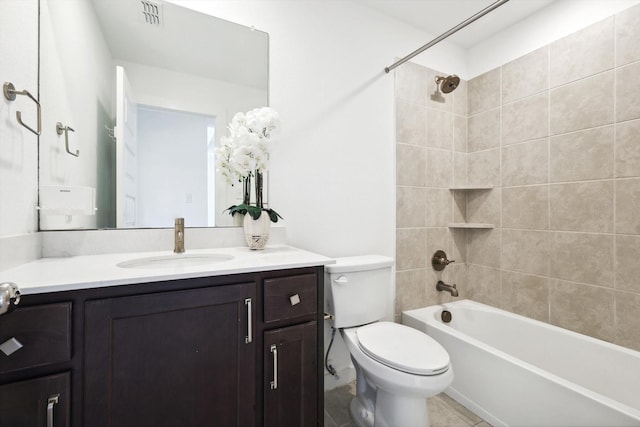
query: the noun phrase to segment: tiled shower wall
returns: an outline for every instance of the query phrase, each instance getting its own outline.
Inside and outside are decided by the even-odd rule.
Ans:
[[[569,329],[640,350],[640,185],[640,16],[640,7],[635,7],[604,20],[469,81],[468,181],[494,184],[495,190],[468,195],[467,215],[470,221],[495,223],[497,228],[490,231],[471,231],[468,236],[469,294],[472,298]]]
[[[490,230],[468,230],[465,238],[426,221],[424,234],[412,233],[410,215],[401,211],[421,212],[415,201],[406,201],[409,148],[418,156],[418,147],[405,142],[409,119],[403,108],[403,82],[398,82],[398,155],[397,312],[424,301],[428,304],[438,299],[429,268],[420,277],[417,256],[422,249],[419,238],[429,250],[441,242],[466,257],[466,269],[458,267],[451,272],[459,282],[462,296],[635,349],[640,349],[640,176],[640,6],[636,6],[468,81],[468,117],[466,178],[468,184],[492,184],[494,189],[466,192],[466,201],[455,200],[458,192],[448,192],[452,203],[452,220],[458,214],[470,222],[492,223],[497,227]],[[459,145],[452,144],[451,183],[460,180],[463,155]],[[426,185],[439,168],[430,163],[427,137],[425,190],[428,195],[437,188]],[[464,111],[453,108],[463,122]],[[398,80],[404,80],[407,73],[398,73]],[[432,210],[425,200],[424,212]],[[466,238],[466,245],[454,244]],[[437,192],[444,201],[445,192]]]
[[[435,77],[448,75],[411,63],[406,63],[396,71],[396,181],[397,185],[396,220],[396,317],[404,310],[436,304],[449,299],[447,295],[436,292],[435,287],[438,280],[457,284],[459,288],[464,287],[467,267],[465,265],[466,235],[464,230],[453,230],[446,227],[449,223],[462,221],[465,213],[465,195],[451,192],[448,188],[454,183],[464,184],[466,180],[467,134],[467,84],[463,81],[455,91],[449,94],[440,93],[435,83]],[[439,274],[432,269],[430,262],[431,255],[438,249],[444,250],[450,258],[456,261]]]

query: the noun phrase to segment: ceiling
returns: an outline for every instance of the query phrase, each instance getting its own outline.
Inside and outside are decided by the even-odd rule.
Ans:
[[[91,0],[104,37],[114,58],[117,59],[233,83],[267,91],[268,81],[268,34],[169,2],[125,0]],[[144,3],[158,4],[162,25],[153,25],[144,20]]]
[[[355,0],[359,3],[418,28],[436,37],[450,29],[495,2],[495,0]],[[512,25],[552,3],[555,0],[511,0],[491,12],[448,38],[450,42],[467,49],[483,41],[502,30]]]

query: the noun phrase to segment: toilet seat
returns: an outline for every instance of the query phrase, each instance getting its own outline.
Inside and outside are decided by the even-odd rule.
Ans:
[[[445,349],[431,337],[417,330],[404,325],[390,322],[377,322],[360,327],[356,331],[359,347],[366,355],[383,364],[397,370],[412,374],[429,376],[440,374],[448,370],[450,361],[449,356]]]

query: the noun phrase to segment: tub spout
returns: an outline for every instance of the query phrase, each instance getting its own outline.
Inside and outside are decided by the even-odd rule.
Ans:
[[[447,284],[442,281],[438,281],[436,287],[437,291],[445,291],[450,292],[451,296],[456,297],[459,295],[457,289],[456,284],[450,285]]]

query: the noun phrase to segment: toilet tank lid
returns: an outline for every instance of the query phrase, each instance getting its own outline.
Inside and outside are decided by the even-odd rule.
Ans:
[[[343,273],[363,271],[373,270],[385,268],[392,266],[394,262],[393,258],[381,255],[362,255],[358,256],[335,258],[335,264],[326,265],[325,268],[328,273]]]

